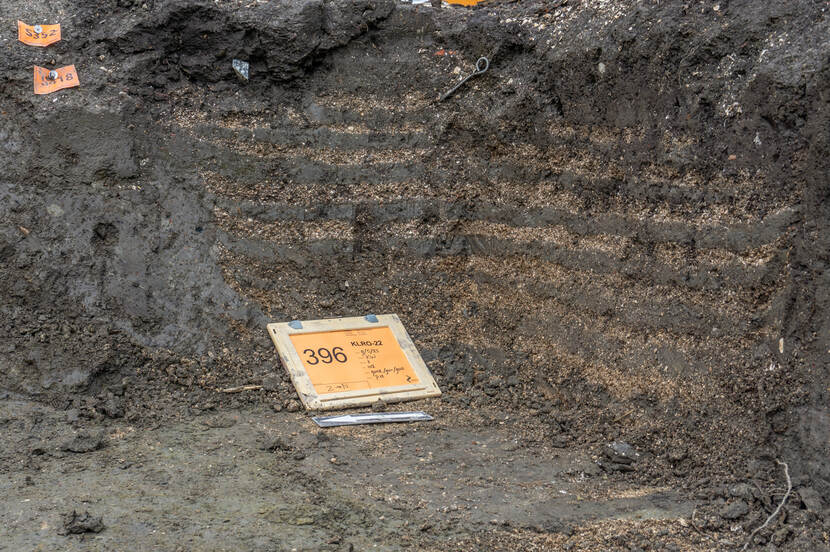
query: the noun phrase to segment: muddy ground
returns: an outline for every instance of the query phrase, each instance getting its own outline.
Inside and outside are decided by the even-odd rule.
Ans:
[[[762,550],[830,550],[830,270],[830,116],[830,28],[827,2],[490,1],[470,10],[376,1],[6,0],[0,38],[0,375],[0,550],[713,550],[741,548],[786,495],[785,461],[793,488],[781,513],[748,544]],[[302,409],[264,329],[269,322],[398,312],[445,394],[391,409],[423,408],[436,418],[431,423],[319,430]],[[45,96],[32,95],[32,66],[76,65],[82,86]],[[15,20],[63,24],[63,40],[45,50],[17,43]],[[486,55],[491,67],[444,102],[436,100]],[[251,61],[249,83],[233,74],[232,58]],[[263,389],[238,394],[219,390],[248,383]]]

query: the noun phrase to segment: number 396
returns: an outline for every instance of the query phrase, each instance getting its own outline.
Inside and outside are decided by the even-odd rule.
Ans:
[[[346,355],[341,347],[333,347],[330,352],[327,348],[320,348],[315,351],[312,349],[304,349],[303,354],[307,355],[306,363],[310,365],[316,365],[321,361],[326,364],[331,364],[334,360],[340,363],[344,363],[348,360]]]

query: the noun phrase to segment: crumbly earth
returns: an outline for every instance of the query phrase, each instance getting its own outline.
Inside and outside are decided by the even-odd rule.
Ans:
[[[570,0],[484,3],[474,8],[415,6],[390,0],[146,0],[6,0],[0,40],[0,387],[0,550],[728,550],[830,550],[830,178],[830,6],[825,2]],[[445,393],[439,398],[389,408],[427,410],[434,422],[319,430],[302,410],[264,328],[268,322],[368,314],[398,313]],[[32,66],[76,65],[81,86],[45,96],[32,94]],[[63,25],[63,41],[42,50],[17,43],[15,20]],[[443,102],[437,98],[473,69],[480,55],[491,65]],[[250,82],[241,81],[230,66],[233,58],[250,61]],[[634,461],[608,449],[611,442],[635,448]],[[786,495],[782,512],[750,539]],[[221,391],[244,384],[262,388],[236,393]]]

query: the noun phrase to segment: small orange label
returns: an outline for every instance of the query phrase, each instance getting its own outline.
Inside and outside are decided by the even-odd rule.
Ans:
[[[342,392],[420,384],[419,379],[389,327],[371,328],[297,334],[289,336],[317,393],[321,395]]]
[[[61,28],[60,24],[30,26],[18,20],[18,37],[20,41],[28,45],[40,47],[45,47],[61,40]]]
[[[74,64],[54,70],[47,69],[37,66],[34,67],[34,94],[48,94],[62,89],[80,86]]]

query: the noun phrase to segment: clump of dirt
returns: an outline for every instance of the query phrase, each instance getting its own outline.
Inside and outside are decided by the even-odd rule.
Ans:
[[[33,456],[31,439],[64,438],[40,422],[47,415],[78,429],[164,431],[202,415],[262,408],[297,410],[296,396],[265,332],[266,322],[398,312],[445,394],[430,406],[468,431],[507,421],[526,451],[580,450],[592,461],[577,470],[605,492],[604,483],[677,490],[663,514],[683,521],[681,533],[668,532],[654,516],[618,529],[632,538],[610,543],[604,536],[620,516],[600,506],[565,533],[523,506],[489,519],[463,514],[458,532],[404,531],[411,546],[464,548],[590,546],[645,550],[656,537],[669,546],[716,547],[741,543],[783,498],[780,460],[788,463],[794,490],[782,514],[754,542],[792,550],[827,546],[827,498],[830,494],[830,343],[829,70],[828,8],[818,3],[652,2],[485,2],[473,8],[414,6],[390,0],[326,1],[12,2],[9,18],[64,24],[64,40],[44,50],[25,47],[6,31],[0,133],[0,391],[19,438],[1,456],[2,465],[51,472],[42,453]],[[31,65],[58,66],[77,66],[82,87],[43,97],[31,94]],[[506,493],[508,482],[485,482],[482,496],[460,494],[478,506],[503,498],[543,503],[550,498]],[[437,98],[472,70],[482,55],[491,65],[444,102]],[[295,445],[267,449],[288,466],[306,461]],[[340,525],[308,532],[333,550]],[[419,505],[405,500],[401,509],[379,512],[401,524]],[[294,510],[277,515],[279,525],[316,517]],[[344,435],[376,443],[383,432],[354,429]],[[250,62],[249,83],[234,75],[232,59]],[[307,465],[286,476],[299,488],[313,470]],[[261,384],[260,391],[228,394],[221,388]],[[80,456],[114,455],[109,446]],[[442,508],[425,487],[429,508]],[[292,486],[282,499],[299,500]],[[154,486],[165,477],[147,473]],[[536,464],[528,472],[548,477]]]
[[[80,514],[73,510],[72,512],[65,515],[63,521],[63,527],[61,530],[61,534],[65,535],[91,533],[99,533],[105,529],[103,522],[102,517],[96,517],[90,514],[86,511]]]

